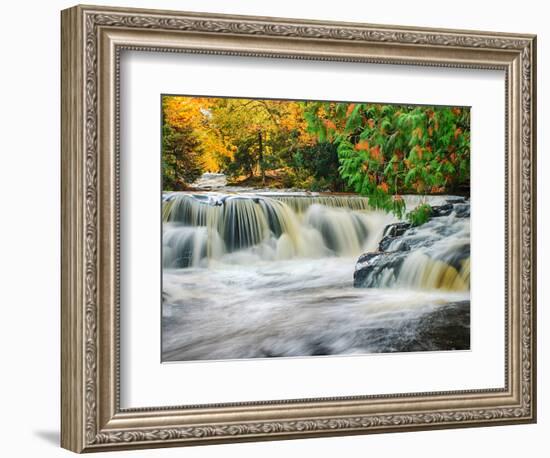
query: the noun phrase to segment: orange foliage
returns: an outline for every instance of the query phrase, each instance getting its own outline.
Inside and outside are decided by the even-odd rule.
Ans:
[[[461,128],[457,128],[454,133],[454,135],[455,141],[462,132],[462,129]]]
[[[299,135],[299,139],[302,144],[309,145],[315,144],[316,140],[316,136],[307,131],[307,122],[303,115],[303,107],[299,104],[295,102],[284,102],[279,102],[279,106],[281,113],[281,117],[279,123],[280,127],[289,132],[298,131]]]
[[[324,123],[327,128],[335,130],[336,128],[336,127],[335,123],[331,120],[326,119],[322,121],[324,122]]]
[[[415,148],[415,150],[419,160],[422,160],[423,155],[423,151],[421,147],[418,145],[416,145]]]
[[[354,149],[359,151],[363,150],[364,151],[368,151],[369,149],[369,142],[365,140],[363,140],[355,144]]]
[[[383,162],[383,158],[381,154],[380,147],[381,146],[377,145],[371,148],[370,149],[370,154],[371,158],[381,163]]]
[[[215,171],[219,170],[219,156],[233,157],[234,149],[226,145],[218,131],[209,124],[212,116],[211,110],[216,99],[199,97],[170,96],[163,99],[163,113],[166,123],[176,128],[183,129],[190,129],[200,142],[202,151],[201,161],[205,169],[211,171]]]
[[[210,98],[206,97],[168,96],[163,98],[163,116],[166,124],[178,129],[188,129],[200,144],[200,157],[204,169],[210,171],[219,171],[226,157],[233,161],[239,139],[252,133],[262,132],[265,141],[275,133],[296,134],[296,142],[301,145],[314,145],[317,139],[315,134],[308,132],[308,126],[303,114],[304,108],[302,104],[292,101]],[[327,118],[325,125],[331,129],[336,129],[335,123]]]

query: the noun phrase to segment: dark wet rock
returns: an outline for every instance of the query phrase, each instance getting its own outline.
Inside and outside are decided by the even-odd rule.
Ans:
[[[366,288],[378,286],[377,283],[379,277],[383,274],[386,269],[390,269],[395,279],[398,276],[404,260],[407,256],[406,252],[377,252],[364,254],[358,259],[354,273],[354,287],[362,287]]]
[[[470,245],[469,241],[464,243],[456,246],[452,252],[447,254],[447,255],[443,261],[454,268],[459,272],[464,261],[470,258]]]
[[[406,231],[412,227],[410,223],[403,222],[399,222],[386,226],[383,233],[383,237],[379,244],[378,251],[387,251],[392,243],[400,238]],[[405,251],[411,248],[406,244],[399,244],[399,247],[392,249],[398,251]]]
[[[385,353],[390,352],[404,352],[450,350],[470,350],[470,301],[459,301],[443,305],[406,321],[388,320],[384,326],[368,327],[359,331],[356,339],[360,342],[359,346],[369,348],[373,352]]]
[[[395,244],[399,249],[399,244],[403,244],[404,248],[401,250],[372,252],[361,255],[356,263],[353,280],[354,287],[365,288],[372,288],[388,286],[394,283],[398,278],[405,260],[410,254],[411,250],[408,247],[407,242],[402,240]],[[460,271],[464,262],[470,258],[470,245],[468,240],[461,244],[453,245],[452,250],[435,253],[430,252],[428,243],[424,254],[435,261],[440,261],[452,267],[458,272]]]
[[[463,218],[469,218],[470,216],[470,207],[469,203],[466,203],[462,204],[458,204],[454,205],[454,212],[456,217]]]
[[[453,213],[456,217],[463,218],[470,217],[470,203],[463,197],[455,197],[447,199],[447,203],[443,205],[431,207],[431,217],[437,217],[448,216]]]
[[[438,206],[431,206],[431,217],[437,217],[448,216],[452,214],[459,218],[465,218],[470,217],[470,204],[463,198],[458,198],[459,200],[454,200],[448,199],[446,204]]]
[[[470,349],[470,304],[469,300],[445,305],[422,317],[418,320],[417,333],[418,338],[410,343],[409,349],[406,348],[402,351],[417,351],[438,349],[445,348],[449,350],[465,350]]]
[[[431,208],[431,212],[430,216],[432,217],[436,217],[447,216],[451,214],[453,210],[453,204],[449,203],[444,205],[438,206],[432,206]]]
[[[406,251],[410,250],[410,245],[400,237],[385,236],[380,242],[378,247],[379,251],[388,251],[389,247],[393,244],[393,251]]]
[[[363,254],[357,261],[354,274],[354,286],[367,288],[391,286],[398,277],[405,259],[417,251],[434,261],[445,263],[460,272],[465,263],[470,257],[469,231],[463,233],[468,235],[454,239],[453,243],[446,243],[447,239],[455,237],[468,225],[468,221],[460,221],[470,217],[470,206],[469,201],[462,197],[448,199],[446,204],[432,207],[432,214],[429,221],[419,226],[413,226],[405,221],[388,225],[384,230],[382,239],[379,243],[377,252]],[[419,273],[418,278],[423,278]]]
[[[398,222],[400,223],[394,223],[389,225],[385,228],[383,233],[384,237],[387,236],[395,237],[403,235],[405,231],[412,227],[410,223],[402,222]]]
[[[361,255],[358,259],[357,264],[367,264],[372,260],[378,257],[379,256],[383,255],[383,253],[374,252],[372,253],[366,253]]]

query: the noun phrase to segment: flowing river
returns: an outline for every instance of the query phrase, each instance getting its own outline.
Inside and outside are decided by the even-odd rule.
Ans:
[[[392,216],[369,208],[368,199],[356,196],[318,195],[285,192],[275,193],[174,192],[163,194],[163,270],[162,361],[216,360],[267,357],[278,357],[469,349],[469,218],[458,218],[455,212],[439,217],[388,242],[389,251],[400,254],[378,262],[365,278],[364,287],[354,287],[354,274],[358,259],[364,252],[377,252],[386,227],[397,220]],[[422,199],[410,196],[406,200],[408,208],[414,208]],[[446,203],[445,196],[427,200],[433,205]],[[457,254],[467,250],[467,260],[462,256],[458,265]]]

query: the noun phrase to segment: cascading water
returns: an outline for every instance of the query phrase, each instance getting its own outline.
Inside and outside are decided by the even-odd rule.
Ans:
[[[293,197],[275,195],[265,196],[173,193],[165,196],[163,207],[164,233],[163,240],[163,267],[172,268],[208,266],[211,261],[230,259],[229,254],[244,250],[262,260],[278,260],[298,258],[317,258],[331,256],[352,256],[361,254],[369,234],[375,235],[383,229],[383,223],[390,220],[384,214],[372,212],[367,216],[368,202],[366,198],[354,197]]]
[[[355,287],[393,287],[452,290],[457,291],[470,291],[470,231],[469,208],[467,217],[463,214],[457,214],[450,205],[448,215],[437,217],[418,227],[408,227],[400,236],[394,237],[387,234],[380,243],[378,252],[366,254],[358,260],[355,273]]]
[[[469,217],[459,217],[453,210],[417,228],[407,228],[398,237],[383,232],[397,222],[393,216],[369,208],[367,198],[347,195],[315,195],[295,193],[199,193],[174,192],[163,194],[163,361],[370,353],[374,352],[469,349]],[[422,202],[419,197],[406,197],[407,207],[412,208]],[[428,200],[431,205],[446,204],[443,196]]]

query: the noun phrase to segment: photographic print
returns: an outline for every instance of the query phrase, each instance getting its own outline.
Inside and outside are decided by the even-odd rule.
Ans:
[[[177,95],[161,95],[162,162],[162,362],[369,354],[373,353],[470,350],[470,107],[457,106],[427,106],[346,101],[285,100]]]

